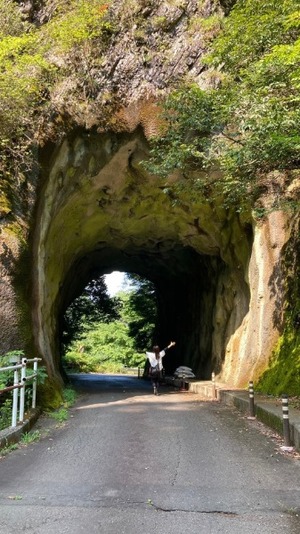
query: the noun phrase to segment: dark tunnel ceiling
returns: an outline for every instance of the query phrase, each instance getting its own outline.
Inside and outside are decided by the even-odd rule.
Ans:
[[[75,298],[80,295],[82,291],[91,279],[117,270],[130,273],[136,273],[158,285],[175,283],[175,280],[192,278],[198,281],[210,278],[221,262],[220,258],[198,254],[193,248],[164,243],[155,245],[152,249],[136,249],[132,248],[122,250],[106,247],[90,252],[74,262],[61,289],[61,311],[64,311]]]

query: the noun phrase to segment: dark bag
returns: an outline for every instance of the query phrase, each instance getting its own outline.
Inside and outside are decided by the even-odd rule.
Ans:
[[[156,377],[160,375],[159,365],[158,364],[155,366],[154,367],[150,366],[149,371],[149,375],[152,377]]]

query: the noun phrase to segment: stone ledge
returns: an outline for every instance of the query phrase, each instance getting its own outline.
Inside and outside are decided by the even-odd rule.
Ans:
[[[267,398],[261,395],[255,395],[254,401],[255,407],[255,414],[258,420],[259,420],[283,436],[283,429],[282,408],[280,403],[275,398]],[[229,406],[234,406],[243,413],[249,413],[249,401],[248,392],[244,390],[228,390],[220,389],[218,392],[218,396],[221,402]],[[300,451],[300,411],[289,407],[289,415],[290,437],[292,443],[296,449]]]
[[[185,380],[183,386],[183,380],[170,377],[166,377],[165,382],[176,387],[181,388],[200,395],[205,398],[218,401],[228,406],[233,406],[243,413],[249,413],[249,394],[247,390],[241,389],[230,389],[229,385],[217,383],[215,385],[210,381]],[[274,398],[256,394],[254,398],[256,418],[274,430],[283,437],[283,430],[282,407],[280,402]],[[290,437],[291,442],[298,451],[300,451],[300,410],[289,407],[289,415]]]
[[[0,449],[12,444],[19,442],[23,434],[31,429],[36,422],[41,413],[41,409],[37,409],[31,411],[28,418],[22,423],[13,428],[11,427],[0,431]]]

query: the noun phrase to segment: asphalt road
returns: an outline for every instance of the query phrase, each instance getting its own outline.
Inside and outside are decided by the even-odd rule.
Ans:
[[[149,382],[123,377],[110,378],[93,375],[79,378],[75,381],[82,392],[65,426],[52,426],[46,434],[50,419],[41,419],[38,424],[44,436],[40,441],[14,451],[0,461],[0,533],[61,534],[95,533],[100,534],[251,534],[300,534],[300,460],[280,453],[268,432],[264,433],[262,426],[217,403],[201,401],[195,394],[175,392],[165,386],[158,397],[152,394]]]

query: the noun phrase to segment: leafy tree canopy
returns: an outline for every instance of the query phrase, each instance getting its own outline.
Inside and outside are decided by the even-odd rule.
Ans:
[[[64,337],[66,345],[64,360],[65,364],[75,370],[101,372],[120,372],[126,366],[144,365],[145,359],[145,352],[152,343],[156,319],[157,308],[154,287],[152,283],[136,275],[128,275],[131,287],[129,291],[119,293],[116,298],[110,299],[107,295],[103,298],[105,292],[102,285],[103,279],[95,281],[87,287],[83,295],[74,301],[67,311],[65,318],[69,325]]]
[[[155,327],[157,320],[157,302],[155,288],[152,282],[137,275],[129,274],[127,277],[131,284],[131,289],[128,293],[123,293],[121,298],[123,303],[122,313],[122,317],[128,326],[128,336],[133,339],[133,345],[135,350],[144,352],[153,342],[153,338]]]
[[[86,287],[81,295],[75,299],[67,309],[64,316],[62,338],[63,348],[64,352],[72,342],[80,337],[86,329],[94,328],[95,323],[107,323],[115,320],[119,318],[120,308],[120,304],[117,298],[110,298],[107,292],[104,275],[91,281]]]

